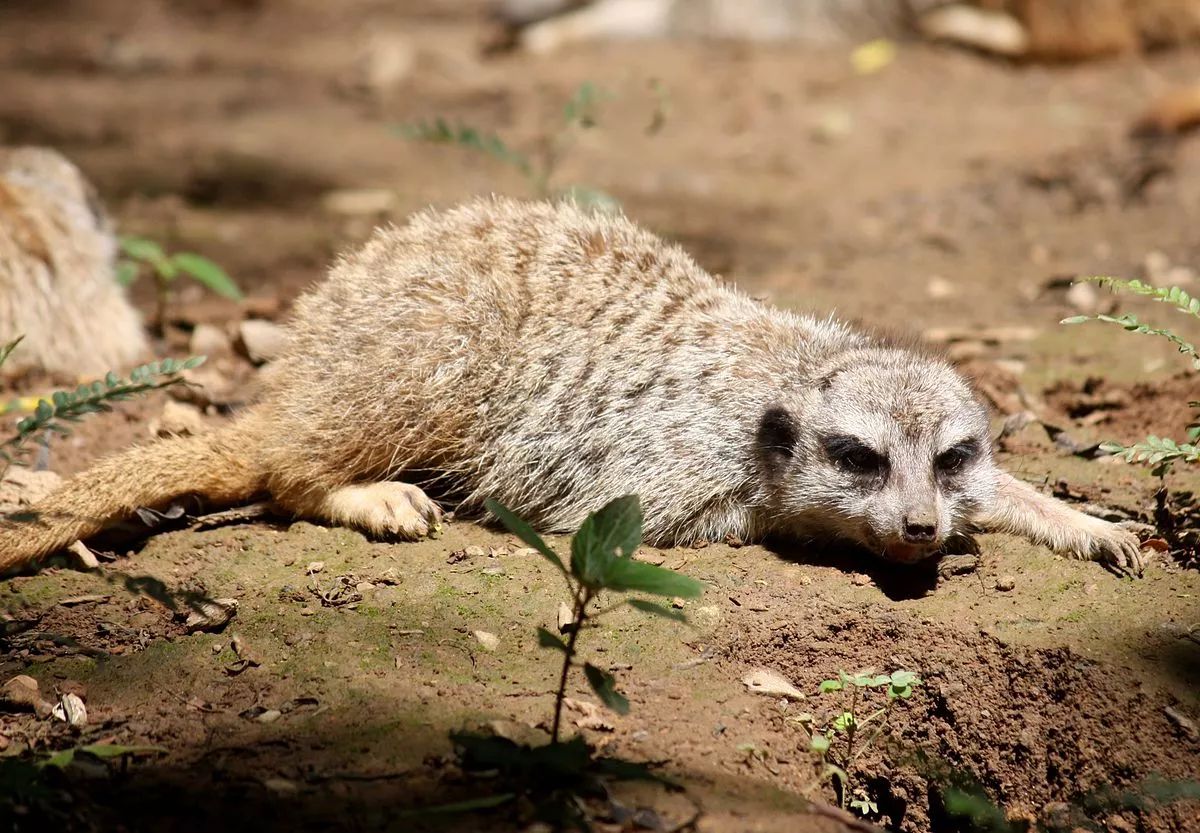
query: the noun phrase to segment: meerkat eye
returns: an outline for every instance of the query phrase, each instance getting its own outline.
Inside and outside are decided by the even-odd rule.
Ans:
[[[957,443],[941,453],[935,459],[935,467],[940,474],[954,474],[959,471],[978,454],[978,445],[975,440],[968,439]]]
[[[850,436],[839,435],[825,438],[823,444],[826,452],[836,465],[845,470],[857,474],[875,474],[881,472],[886,466],[885,458],[860,440]]]

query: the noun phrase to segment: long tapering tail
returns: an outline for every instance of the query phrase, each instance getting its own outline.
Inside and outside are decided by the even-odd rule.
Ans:
[[[16,518],[0,518],[0,576],[27,568],[42,558],[104,529],[108,524],[131,517],[139,507],[160,507],[181,496],[197,494],[217,503],[236,503],[265,490],[265,471],[262,465],[256,414],[252,411],[227,427],[202,435],[167,439],[136,447],[110,457],[70,479],[27,512]]]

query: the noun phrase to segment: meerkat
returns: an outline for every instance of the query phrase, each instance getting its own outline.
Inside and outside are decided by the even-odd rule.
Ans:
[[[148,351],[145,335],[138,315],[115,279],[114,267],[117,245],[113,230],[91,186],[76,167],[56,151],[45,148],[25,147],[0,150],[0,342],[24,337],[0,371],[10,378],[38,369],[63,377],[96,376],[133,364]]]
[[[825,45],[869,38],[918,36],[1014,58],[1034,60],[1079,60],[1195,41],[1200,34],[1200,0],[749,0],[739,4],[711,0],[499,0],[495,15],[509,31],[503,40],[534,53],[548,53],[584,41],[682,37],[794,42]]]
[[[1019,534],[1069,556],[1140,571],[1139,539],[1113,524],[1079,513],[998,469],[990,447],[987,414],[969,385],[943,358],[841,324],[771,308],[710,276],[682,251],[618,216],[595,216],[573,205],[486,198],[443,212],[426,210],[403,226],[380,229],[362,249],[337,261],[326,281],[298,300],[285,351],[258,402],[226,428],[199,436],[167,439],[118,454],[70,480],[34,508],[37,522],[0,524],[0,571],[19,569],[112,521],[191,493],[229,504],[263,493],[295,517],[350,527],[374,538],[413,540],[430,534],[443,515],[426,488],[454,504],[456,515],[479,515],[492,497],[546,532],[573,532],[590,512],[615,497],[636,492],[643,502],[645,542],[659,547],[735,537],[752,542],[769,535],[845,539],[897,562],[915,562],[937,553],[948,539],[973,529]]]

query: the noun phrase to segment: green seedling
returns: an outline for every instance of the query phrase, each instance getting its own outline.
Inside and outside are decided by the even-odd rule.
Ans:
[[[1128,446],[1112,441],[1101,444],[1101,449],[1132,463],[1140,463],[1152,466],[1155,476],[1165,476],[1176,463],[1197,464],[1200,460],[1200,413],[1186,428],[1186,439],[1181,442],[1168,438],[1151,435],[1142,441]],[[1084,280],[1105,286],[1116,292],[1125,292],[1151,298],[1195,319],[1200,319],[1200,298],[1193,297],[1178,287],[1161,288],[1136,280],[1126,280],[1109,277],[1091,277]],[[1191,362],[1193,369],[1200,371],[1200,355],[1196,346],[1171,330],[1147,325],[1130,312],[1119,316],[1105,315],[1086,315],[1074,316],[1063,320],[1063,324],[1075,324],[1091,321],[1100,321],[1118,325],[1128,332],[1151,335],[1166,339]],[[1188,401],[1189,408],[1200,409],[1200,401]]]
[[[614,676],[596,664],[578,659],[579,638],[597,624],[598,618],[624,604],[652,615],[685,622],[684,614],[636,594],[672,597],[696,597],[704,588],[698,581],[663,568],[632,559],[642,539],[642,514],[637,496],[619,497],[588,517],[572,540],[569,559],[564,560],[523,520],[496,501],[487,500],[487,507],[513,534],[541,554],[566,581],[573,619],[566,629],[566,639],[544,628],[535,629],[539,646],[561,655],[549,743],[537,746],[522,745],[506,738],[465,733],[452,734],[464,771],[492,773],[506,789],[490,797],[419,811],[415,814],[473,810],[504,804],[522,795],[531,800],[543,820],[554,825],[589,829],[579,798],[605,795],[604,780],[650,780],[673,786],[668,780],[652,772],[648,765],[597,756],[582,736],[562,739],[562,716],[566,690],[573,670],[580,669],[588,685],[605,706],[621,715],[629,711],[629,701],[619,692]],[[613,595],[622,596],[611,604],[603,605]]]
[[[146,271],[154,278],[156,291],[156,305],[152,328],[160,336],[166,323],[167,309],[173,297],[173,286],[180,276],[190,277],[215,294],[236,301],[242,299],[243,295],[239,287],[221,267],[209,259],[192,252],[167,253],[160,244],[146,238],[122,235],[119,242],[123,257],[117,266],[116,275],[118,282],[126,286],[131,285]]]
[[[489,157],[516,170],[526,181],[532,196],[540,199],[566,197],[591,210],[609,212],[620,209],[617,200],[599,189],[582,185],[559,186],[554,183],[558,169],[581,133],[598,127],[601,105],[614,96],[590,81],[579,86],[563,106],[560,119],[554,129],[543,134],[536,143],[536,148],[529,151],[518,150],[497,134],[471,125],[450,122],[443,118],[400,125],[395,132],[407,139],[436,144],[458,146]],[[669,108],[669,97],[658,81],[651,81],[649,86],[654,102],[653,113],[644,133],[653,136],[666,124]]]
[[[889,721],[897,704],[910,698],[915,687],[923,683],[914,672],[900,670],[889,674],[876,675],[865,672],[850,674],[839,672],[838,678],[822,681],[817,692],[822,695],[834,694],[841,696],[841,708],[827,725],[819,725],[810,713],[792,719],[802,725],[809,734],[809,748],[821,761],[821,772],[813,788],[831,777],[838,782],[841,805],[865,816],[878,814],[878,808],[865,791],[855,786],[853,780],[856,762],[889,728]]]

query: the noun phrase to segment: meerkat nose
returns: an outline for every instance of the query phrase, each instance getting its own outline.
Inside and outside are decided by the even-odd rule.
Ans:
[[[903,537],[906,542],[915,543],[924,543],[933,541],[937,534],[937,524],[936,517],[930,512],[915,512],[905,516],[903,522]]]

